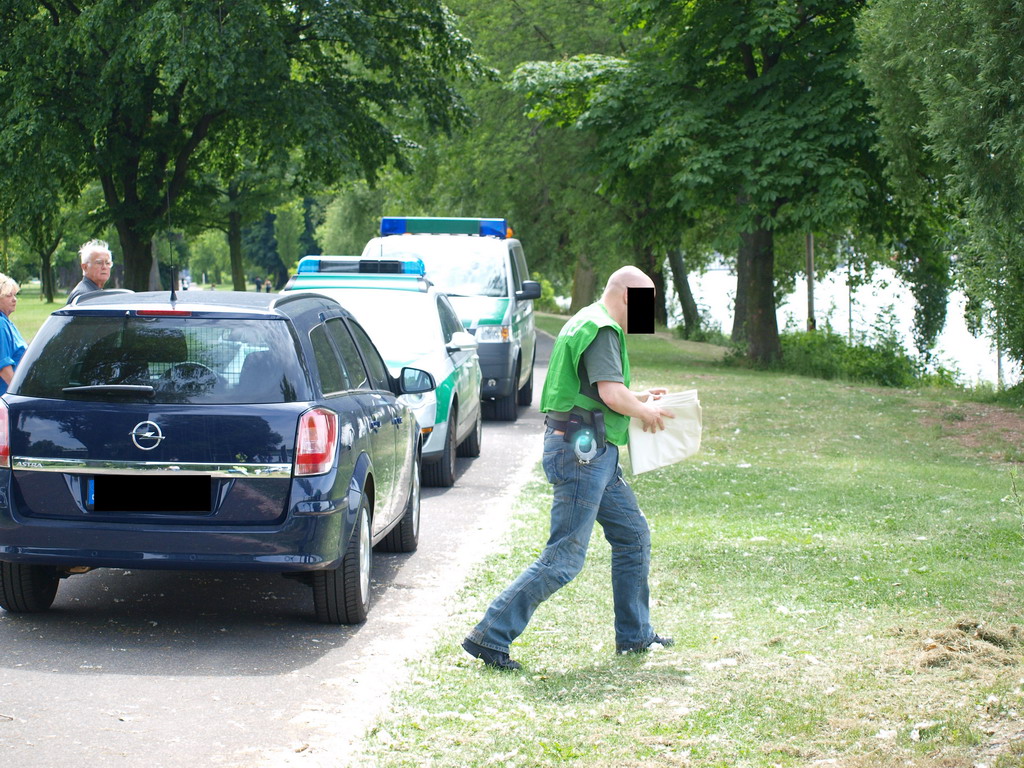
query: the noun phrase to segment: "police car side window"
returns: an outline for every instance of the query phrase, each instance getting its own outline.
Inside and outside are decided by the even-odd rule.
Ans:
[[[446,298],[442,296],[438,296],[437,300],[440,319],[445,343],[450,343],[454,333],[465,330],[457,315]]]
[[[335,319],[327,323],[328,331],[340,354],[347,372],[349,381],[349,388],[356,389],[369,389],[369,383],[367,373],[359,354],[358,349],[354,340],[341,319]]]
[[[529,280],[530,278],[529,272],[523,251],[521,247],[517,246],[513,248],[513,258],[517,265],[520,276],[522,280]]]
[[[353,334],[366,362],[371,384],[371,388],[379,390],[389,390],[389,378],[386,366],[366,333],[358,324],[352,323],[351,328]]]
[[[509,258],[509,262],[511,267],[513,283],[513,290],[518,291],[522,289],[522,277],[520,274],[519,266],[514,248],[510,247],[508,252]]]

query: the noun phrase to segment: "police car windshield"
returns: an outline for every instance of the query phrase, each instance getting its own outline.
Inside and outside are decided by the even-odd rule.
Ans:
[[[496,239],[466,236],[402,235],[379,238],[380,253],[365,252],[364,256],[392,258],[420,258],[424,262],[426,275],[437,288],[451,296],[476,296],[503,297],[508,295],[505,265],[506,246]]]

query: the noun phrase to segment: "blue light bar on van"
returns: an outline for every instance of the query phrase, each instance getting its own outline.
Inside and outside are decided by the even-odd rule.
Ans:
[[[297,274],[385,274],[425,276],[425,267],[421,259],[416,258],[406,259],[376,259],[353,256],[307,256],[300,261]]]
[[[381,235],[418,234],[461,234],[498,237],[503,239],[508,236],[508,227],[506,219],[411,217],[383,217],[381,221]]]

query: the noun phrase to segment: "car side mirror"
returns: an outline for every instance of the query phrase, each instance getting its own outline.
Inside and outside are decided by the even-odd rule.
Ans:
[[[398,382],[399,386],[399,390],[398,394],[418,394],[427,392],[436,388],[436,383],[434,377],[428,372],[421,369],[409,367],[403,367]]]
[[[446,350],[451,354],[460,351],[475,351],[478,347],[478,343],[474,335],[466,331],[460,331],[452,334],[452,339],[446,344]]]
[[[541,286],[539,282],[526,280],[522,282],[522,288],[515,293],[516,300],[520,301],[538,299],[541,297]]]

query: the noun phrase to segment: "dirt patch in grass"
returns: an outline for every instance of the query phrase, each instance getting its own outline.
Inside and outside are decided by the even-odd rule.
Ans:
[[[1024,628],[1014,625],[1004,628],[998,628],[965,617],[950,627],[925,633],[917,660],[918,666],[928,668],[941,667],[959,669],[970,666],[1011,666],[1020,664],[1024,655]]]
[[[1024,414],[1008,408],[978,403],[964,402],[939,406],[924,417],[926,425],[937,428],[941,435],[974,452],[981,452],[993,460],[1014,463],[1024,463]]]

